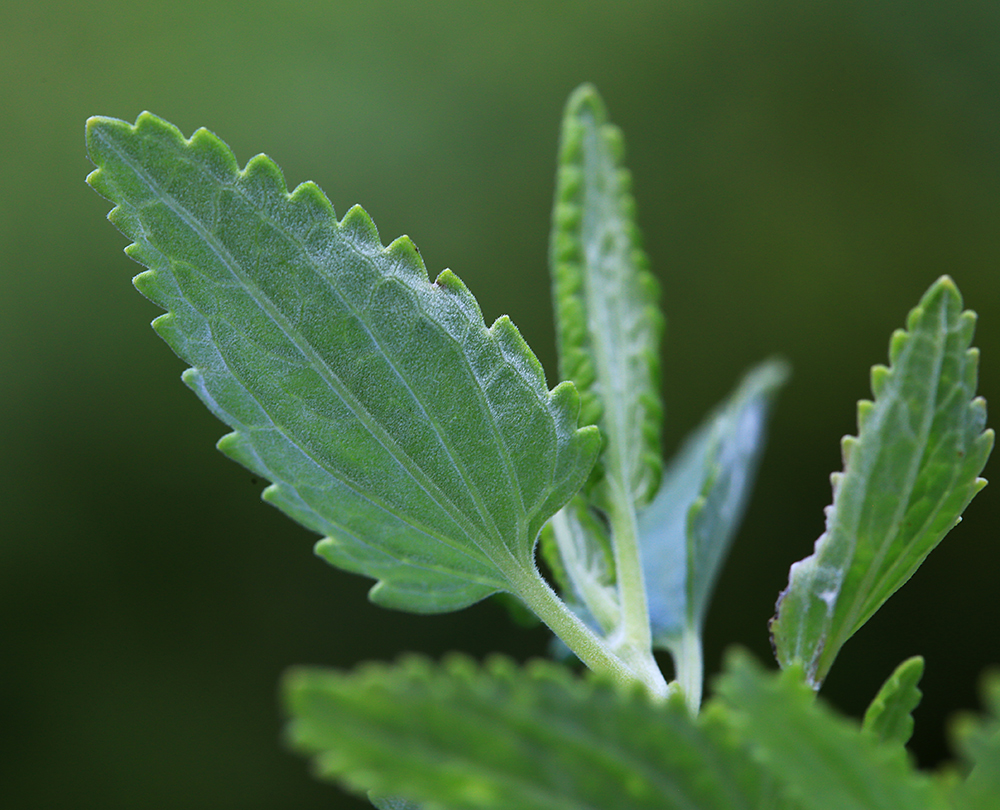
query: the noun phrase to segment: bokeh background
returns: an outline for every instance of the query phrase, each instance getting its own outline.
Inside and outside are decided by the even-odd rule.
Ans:
[[[418,243],[432,273],[451,266],[477,295],[488,320],[508,312],[557,381],[545,262],[557,132],[564,97],[582,80],[596,82],[627,138],[639,212],[669,320],[663,380],[668,453],[756,360],[777,352],[792,361],[795,375],[780,401],[753,504],[721,581],[708,624],[707,669],[716,671],[723,647],[737,641],[770,660],[766,624],[791,562],[808,554],[822,529],[830,472],[840,468],[839,438],[855,428],[855,400],[868,394],[868,367],[886,359],[888,337],[938,274],[950,272],[981,319],[982,393],[1000,401],[1000,9],[994,0],[792,0],[300,2],[174,0],[170,3],[42,0],[0,4],[0,150],[3,156],[0,240],[0,800],[8,808],[333,808],[365,805],[309,778],[307,764],[284,750],[276,683],[294,662],[346,666],[411,650],[544,655],[547,634],[518,628],[491,602],[448,617],[414,617],[373,608],[364,599],[369,582],[332,570],[311,554],[311,537],[257,498],[263,484],[212,449],[223,429],[178,380],[182,365],[146,325],[158,312],[128,284],[139,268],[121,254],[126,241],[103,219],[109,206],[87,187],[83,124],[92,113],[126,118],[148,108],[189,132],[208,125],[232,146],[241,162],[265,149],[282,165],[290,186],[314,178],[341,213],[360,201],[388,240],[405,231]],[[920,652],[929,660],[913,747],[923,765],[941,761],[949,713],[975,707],[977,673],[1000,660],[997,532],[1000,492],[994,483],[908,585],[846,646],[823,691],[827,698],[855,717],[898,661]]]

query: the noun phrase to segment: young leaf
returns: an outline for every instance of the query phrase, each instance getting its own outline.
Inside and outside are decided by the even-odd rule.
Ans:
[[[561,378],[575,381],[582,394],[581,423],[600,425],[606,444],[602,457],[604,474],[611,479],[608,487],[625,492],[635,505],[645,504],[656,492],[661,463],[660,436],[662,413],[659,391],[659,353],[664,321],[657,305],[658,287],[641,247],[630,190],[631,178],[624,166],[622,132],[608,122],[605,107],[593,86],[583,84],[569,98],[563,121],[551,244],[551,260]]]
[[[989,714],[985,717],[975,718],[967,716],[958,719],[953,729],[954,743],[968,768],[967,777],[954,788],[952,799],[955,810],[995,810],[1000,804],[1000,673],[994,671],[984,676],[982,689],[985,706]]]
[[[681,684],[695,708],[700,701],[701,677],[700,636],[712,589],[746,507],[764,444],[766,424],[774,397],[788,376],[787,365],[774,360],[763,363],[747,374],[736,390],[689,438],[667,469],[658,495],[639,517],[640,542],[654,643],[672,652]]]
[[[917,687],[924,670],[924,659],[919,656],[914,656],[901,663],[881,688],[866,711],[863,721],[863,731],[881,743],[905,746],[912,734],[914,722],[911,713],[919,704],[923,694]]]
[[[241,172],[229,147],[204,128],[187,140],[170,124],[145,112],[134,125],[108,118],[91,118],[86,139],[96,169],[87,180],[116,206],[108,218],[133,241],[127,254],[150,269],[135,278],[137,289],[168,311],[153,322],[156,330],[191,367],[182,377],[214,414],[234,429],[218,443],[221,451],[273,482],[263,497],[325,538],[316,551],[335,566],[378,579],[370,598],[381,605],[419,612],[455,610],[497,591],[529,592],[558,614],[534,565],[533,550],[541,526],[582,486],[601,442],[595,428],[577,429],[578,396],[570,383],[548,391],[540,364],[506,316],[487,329],[475,299],[457,277],[446,269],[432,284],[417,250],[405,236],[384,247],[369,216],[356,206],[338,223],[330,202],[313,183],[302,184],[289,195],[279,168],[265,156],[254,157]]]
[[[628,172],[623,165],[623,143],[620,131],[608,122],[603,103],[592,86],[585,85],[574,91],[567,104],[562,129],[550,255],[561,375],[576,382],[582,391],[582,422],[599,424],[605,441],[590,492],[594,504],[607,513],[610,525],[621,614],[615,649],[652,677],[658,672],[651,653],[651,639],[637,536],[636,510],[654,497],[660,474],[660,426],[662,411],[658,390],[659,348],[664,322],[656,303],[658,289],[641,248]]]
[[[368,665],[352,673],[306,669],[292,672],[285,680],[286,700],[291,719],[287,735],[295,749],[313,756],[318,774],[357,790],[374,790],[455,810],[548,810],[626,808],[722,810],[726,808],[757,809],[759,770],[714,730],[703,731],[676,700],[652,703],[644,693],[571,677],[567,670],[544,661],[521,670],[508,661],[495,660],[483,668],[463,658],[453,658],[439,666],[414,658],[396,666]]]
[[[789,797],[804,810],[941,810],[946,806],[931,780],[911,767],[902,747],[880,745],[850,721],[832,714],[804,683],[798,666],[779,674],[765,672],[744,653],[729,654],[725,673],[716,683],[717,700],[727,709],[724,716],[757,762],[783,785]]]
[[[970,348],[976,315],[963,309],[960,294],[951,279],[943,276],[929,289],[907,320],[907,329],[895,332],[890,343],[890,367],[874,366],[871,377],[874,400],[858,403],[858,436],[843,439],[844,473],[832,475],[833,503],[827,510],[826,532],[816,541],[814,554],[792,566],[788,586],[780,598],[771,629],[778,662],[784,667],[801,662],[809,683],[818,690],[840,648],[913,573],[927,555],[959,520],[964,509],[986,482],[978,477],[993,446],[993,430],[984,431],[985,401],[975,397],[978,350]]]

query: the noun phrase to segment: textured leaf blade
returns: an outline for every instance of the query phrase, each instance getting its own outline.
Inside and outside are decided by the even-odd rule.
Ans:
[[[631,499],[633,507],[646,503],[656,493],[661,467],[660,437],[662,412],[659,390],[659,353],[664,321],[657,304],[658,288],[641,247],[641,237],[635,221],[630,177],[623,164],[623,143],[620,131],[609,122],[603,103],[594,88],[586,84],[575,91],[567,103],[562,129],[551,251],[551,255],[561,378],[573,380],[582,393],[581,423],[600,425],[605,442],[601,465],[611,488]]]
[[[654,641],[661,647],[676,649],[685,627],[700,632],[714,583],[743,516],[764,446],[767,421],[774,398],[788,376],[786,364],[772,360],[761,364],[747,374],[730,397],[707,418],[686,441],[679,453],[666,469],[660,491],[652,503],[639,516],[641,548]]]
[[[525,671],[499,660],[483,668],[464,659],[452,659],[440,667],[415,659],[394,667],[370,665],[352,673],[314,670],[293,671],[284,684],[291,721],[287,734],[294,748],[313,757],[319,774],[361,791],[372,789],[455,810],[566,810],[570,808],[686,809],[758,808],[760,772],[752,763],[726,743],[717,729],[702,729],[677,701],[654,703],[641,693],[576,679],[554,664],[540,661]]]
[[[797,667],[781,673],[766,673],[743,652],[729,655],[724,674],[716,683],[717,701],[724,705],[726,717],[755,760],[781,783],[793,805],[808,810],[942,810],[946,806],[931,780],[911,767],[902,747],[882,746],[847,719],[834,715],[803,682]]]
[[[884,744],[905,746],[912,735],[914,724],[912,712],[919,705],[922,695],[918,685],[924,671],[924,659],[919,656],[914,656],[901,663],[883,685],[866,711],[863,721],[863,730],[875,739]]]
[[[783,667],[799,661],[814,689],[820,686],[840,648],[913,573],[926,556],[958,521],[968,503],[986,482],[978,477],[992,449],[993,431],[985,430],[985,402],[975,397],[978,351],[970,347],[976,315],[962,310],[961,296],[949,277],[940,278],[908,317],[907,328],[894,334],[890,346],[890,367],[875,366],[872,371],[873,402],[861,401],[858,410],[859,434],[843,440],[844,473],[832,475],[834,499],[827,511],[826,530],[816,543],[814,554],[792,566],[788,586],[780,598],[772,632],[776,654]]]
[[[379,579],[371,598],[387,606],[426,612],[456,609],[511,586],[511,576],[533,576],[533,544],[543,523],[582,485],[600,444],[594,430],[577,430],[578,397],[570,384],[547,390],[541,366],[506,317],[486,329],[477,303],[458,278],[446,270],[431,285],[419,253],[405,236],[384,247],[370,218],[357,206],[338,222],[328,199],[310,182],[288,193],[278,167],[263,155],[252,159],[241,172],[229,148],[205,129],[185,140],[176,128],[147,113],[134,124],[99,117],[88,121],[87,143],[96,168],[88,182],[116,205],[109,218],[133,241],[127,253],[150,269],[135,278],[136,287],[168,312],[153,323],[157,331],[190,366],[183,379],[216,415],[235,430],[219,442],[221,451],[273,482],[264,497],[309,528],[327,536],[317,551],[337,566]]]

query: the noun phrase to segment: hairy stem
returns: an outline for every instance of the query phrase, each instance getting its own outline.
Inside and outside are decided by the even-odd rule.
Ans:
[[[607,638],[616,630],[621,619],[621,611],[619,603],[611,586],[603,584],[592,570],[586,560],[581,560],[580,544],[587,541],[576,537],[577,533],[587,535],[583,528],[572,526],[564,509],[556,513],[550,523],[561,555],[565,563],[566,573],[572,582],[575,596],[580,599],[597,623],[603,635]]]
[[[673,655],[677,671],[676,676],[692,715],[697,715],[700,709],[703,687],[703,652],[700,629],[689,624],[684,627],[680,642]]]
[[[628,658],[648,661],[655,668],[651,651],[652,643],[644,578],[639,549],[637,521],[632,497],[620,488],[614,487],[611,494],[610,518],[621,614],[616,650]]]
[[[667,685],[658,668],[653,665],[652,670],[633,656],[621,657],[614,651],[570,610],[546,582],[535,572],[523,572],[522,576],[512,576],[518,595],[535,614],[592,670],[609,674],[620,683],[642,682],[653,697],[664,698],[668,692]]]

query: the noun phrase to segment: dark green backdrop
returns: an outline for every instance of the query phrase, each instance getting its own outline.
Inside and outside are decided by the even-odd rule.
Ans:
[[[492,604],[435,619],[397,615],[367,605],[365,581],[329,569],[311,554],[312,538],[257,499],[262,484],[212,449],[222,429],[178,380],[182,366],[146,326],[157,311],[128,285],[137,268],[121,253],[126,241],[103,219],[109,206],[85,186],[84,118],[95,113],[133,119],[147,107],[185,130],[207,125],[232,145],[241,162],[264,149],[283,166],[290,185],[315,178],[341,213],[360,201],[386,238],[410,233],[433,272],[449,265],[473,288],[488,320],[508,312],[553,375],[555,367],[545,257],[558,121],[565,96],[579,81],[595,81],[627,138],[642,223],[669,319],[664,379],[670,450],[751,362],[775,352],[790,358],[796,374],[781,400],[753,505],[722,580],[707,631],[710,672],[726,643],[738,642],[769,658],[766,623],[791,562],[809,553],[821,527],[841,435],[854,430],[855,400],[867,394],[867,369],[885,360],[889,334],[936,276],[950,272],[981,317],[982,392],[1000,404],[1000,6],[994,0],[790,2],[711,0],[616,2],[137,2],[0,3],[0,144],[4,158],[0,204],[0,736],[0,800],[9,808],[306,808],[363,806],[308,778],[306,765],[282,749],[275,682],[290,663],[352,664],[405,650],[542,653],[546,634],[519,630]],[[999,490],[994,483],[911,583],[845,648],[823,692],[855,715],[896,663],[915,652],[929,657],[914,746],[924,764],[940,759],[947,714],[974,706],[977,672],[1000,659],[997,591]]]

